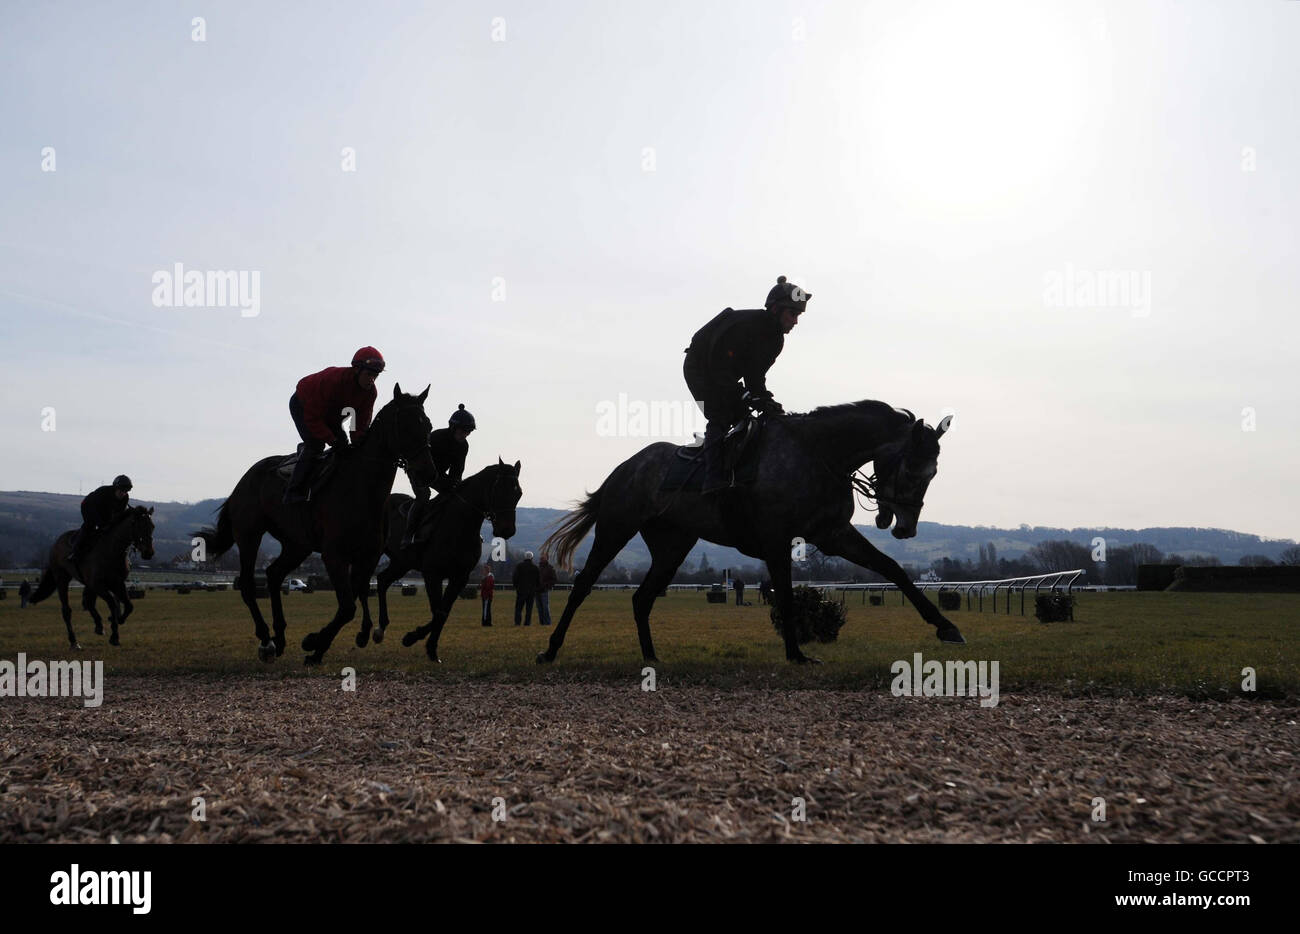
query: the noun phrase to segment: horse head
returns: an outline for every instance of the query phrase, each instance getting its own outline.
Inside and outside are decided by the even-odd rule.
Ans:
[[[399,384],[395,384],[392,400],[380,409],[366,435],[366,439],[376,438],[385,447],[385,456],[404,461],[412,479],[430,486],[437,475],[428,445],[428,438],[433,428],[422,407],[429,393],[429,386],[417,396],[401,392]]]
[[[493,538],[510,539],[516,532],[516,507],[523,493],[518,481],[522,463],[518,461],[512,466],[507,464],[499,457],[498,464],[487,469],[494,471],[494,476],[489,486],[486,502],[487,517],[492,523]]]
[[[135,548],[144,560],[151,560],[154,555],[153,534],[155,526],[152,520],[153,507],[138,506],[130,508],[131,540],[131,547]]]
[[[912,422],[900,444],[889,453],[877,458],[875,465],[875,494],[879,510],[875,525],[882,530],[893,524],[892,535],[899,540],[914,537],[928,487],[937,472],[937,462],[940,452],[939,439],[948,430],[952,418],[949,414],[934,428],[917,418]]]

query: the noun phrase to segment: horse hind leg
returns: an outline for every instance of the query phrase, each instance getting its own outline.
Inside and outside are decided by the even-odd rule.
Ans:
[[[652,560],[651,567],[633,597],[634,616],[644,661],[657,661],[651,637],[649,618],[655,601],[662,590],[672,579],[678,569],[698,540],[696,536],[680,530],[656,530],[647,528],[642,530],[642,535],[650,550]]]
[[[108,606],[111,631],[108,642],[113,646],[120,646],[119,628],[121,620],[120,615],[120,608],[115,598],[111,593],[106,591],[102,596]]]
[[[580,606],[589,594],[600,573],[614,560],[625,545],[636,534],[637,529],[615,531],[608,525],[602,527],[598,521],[595,531],[595,538],[585,566],[576,576],[561,616],[550,637],[547,649],[535,658],[539,664],[553,662],[561,648],[573,617]]]
[[[257,585],[255,577],[255,564],[262,533],[258,532],[255,537],[251,535],[242,536],[236,541],[240,554],[240,587],[241,597],[252,617],[255,628],[255,638],[259,641],[258,658],[264,662],[272,662],[277,654],[271,639],[271,633],[257,603]]]
[[[387,591],[391,585],[410,569],[407,563],[399,558],[400,552],[390,552],[390,562],[377,576],[377,599],[379,611],[378,627],[373,632],[374,643],[381,643],[389,623],[387,600]],[[371,635],[371,627],[367,625],[367,620],[363,618],[362,628],[356,638],[358,647],[365,647]]]
[[[281,588],[284,578],[311,553],[308,549],[282,544],[280,555],[267,566],[268,595],[271,605],[274,633],[272,640],[277,657],[283,654],[286,643],[285,633],[286,623],[282,605]]]

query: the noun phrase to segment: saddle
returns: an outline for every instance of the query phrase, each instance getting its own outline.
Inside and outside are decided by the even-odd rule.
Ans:
[[[313,458],[305,484],[310,497],[314,497],[327,483],[335,471],[337,459],[334,455],[335,450],[331,449]],[[275,465],[274,471],[287,485],[300,458],[301,444],[298,451],[283,458]]]
[[[749,486],[757,476],[758,458],[758,440],[761,436],[765,422],[757,417],[750,415],[730,428],[721,441],[721,452],[723,473],[735,487]],[[678,447],[660,489],[664,492],[687,491],[699,491],[703,484],[703,437],[697,433],[695,443]]]

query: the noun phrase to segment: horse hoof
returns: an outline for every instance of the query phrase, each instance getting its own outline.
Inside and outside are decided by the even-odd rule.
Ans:
[[[321,665],[323,660],[320,656],[313,654],[304,657],[304,666],[311,667],[315,667]]]
[[[301,642],[301,648],[305,651],[311,652],[315,650],[317,639],[317,633],[311,632],[304,636]]]
[[[370,637],[370,633],[364,629],[359,631],[355,638],[355,643],[358,648],[363,648],[368,645]]]
[[[276,633],[272,640],[275,648],[275,653],[277,657],[283,654],[283,652],[286,646],[286,640],[283,631],[279,633]]]
[[[118,635],[115,631],[109,638],[108,643],[113,646],[120,646],[120,640]]]
[[[554,659],[545,652],[540,652],[536,657],[536,664],[550,664]]]
[[[404,647],[412,647],[419,638],[416,632],[412,631],[403,636],[402,643]]]
[[[789,658],[788,661],[798,664],[805,665],[810,664],[817,665],[822,664],[822,660],[816,657],[804,655],[800,655]]]
[[[276,654],[273,646],[269,644],[263,644],[258,647],[258,656],[260,661],[267,663],[274,661]]]
[[[437,664],[441,664],[441,660],[438,656],[437,647],[431,644],[426,644],[426,655],[428,656],[429,660]]]
[[[967,644],[957,627],[951,626],[938,630],[936,634],[940,641],[949,644]]]
[[[97,624],[94,631],[96,635],[104,635],[104,629],[102,624]]]
[[[82,651],[82,648],[79,643],[71,643],[72,650],[77,651]]]
[[[374,643],[378,644],[383,641],[384,631],[384,627],[379,628],[374,630],[372,635]]]

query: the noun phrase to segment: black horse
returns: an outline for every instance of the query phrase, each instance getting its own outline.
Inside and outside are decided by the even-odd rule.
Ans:
[[[427,635],[426,652],[431,661],[438,662],[438,640],[450,612],[479,560],[483,544],[480,532],[485,518],[491,522],[493,537],[508,539],[516,533],[516,506],[522,494],[518,480],[521,464],[509,465],[500,462],[473,475],[434,502],[433,530],[427,541],[402,548],[410,497],[397,493],[389,499],[387,553],[391,561],[378,576],[379,626],[373,633],[375,642],[380,642],[389,623],[386,594],[391,584],[415,566],[422,572],[432,616],[430,622],[405,635],[402,641],[408,647]],[[364,619],[355,644],[364,648],[371,635],[370,619]],[[444,595],[441,581],[448,581]]]
[[[206,541],[210,561],[238,543],[240,554],[240,590],[253,619],[261,660],[270,661],[282,654],[286,643],[280,587],[284,578],[310,554],[320,552],[336,596],[337,610],[331,622],[318,632],[308,634],[302,641],[306,664],[319,664],[339,629],[356,615],[355,602],[360,597],[364,616],[369,623],[367,597],[370,579],[384,548],[385,505],[402,460],[416,477],[429,483],[435,472],[427,441],[431,426],[422,408],[429,389],[417,396],[405,394],[395,385],[393,399],[377,413],[368,431],[352,448],[333,452],[337,461],[332,479],[308,503],[282,503],[286,481],[277,471],[285,456],[264,457],[249,469],[220,508],[217,527],[193,533]],[[281,543],[281,554],[265,569],[274,625],[273,638],[256,602],[255,561],[262,538],[268,532]]]
[[[102,596],[108,606],[111,626],[109,645],[120,646],[119,628],[134,609],[125,583],[129,574],[128,551],[134,547],[146,561],[154,555],[152,507],[135,506],[125,509],[99,536],[76,567],[70,560],[73,549],[72,540],[77,530],[70,530],[57,538],[50,550],[48,562],[37,588],[29,599],[34,605],[58,589],[62,614],[72,649],[81,650],[71,623],[72,613],[68,597],[69,585],[74,578],[83,583],[82,607],[92,616],[97,636],[104,633],[102,618],[95,608],[96,599]]]
[[[768,416],[757,448],[758,468],[752,485],[706,497],[697,492],[662,492],[661,485],[679,447],[668,443],[651,444],[613,470],[598,490],[565,517],[541,548],[555,553],[558,566],[571,567],[573,553],[593,526],[596,534],[586,565],[578,575],[546,651],[537,656],[538,663],[554,661],[574,615],[601,572],[638,531],[651,551],[652,565],[633,597],[634,615],[644,659],[655,660],[648,619],[655,600],[699,539],[731,547],[766,562],[781,612],[787,660],[814,662],[799,649],[791,611],[792,549],[801,541],[879,573],[898,586],[945,643],[964,643],[961,633],[913,584],[895,561],[880,551],[853,527],[855,473],[869,460],[875,465],[874,494],[880,510],[875,524],[883,530],[894,523],[892,534],[899,539],[914,537],[926,490],[937,470],[940,436],[947,430],[950,416],[932,428],[907,411],[874,400],[819,408],[805,415]]]

